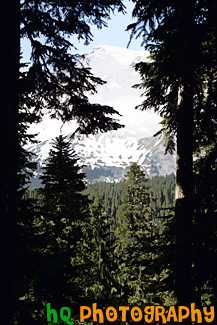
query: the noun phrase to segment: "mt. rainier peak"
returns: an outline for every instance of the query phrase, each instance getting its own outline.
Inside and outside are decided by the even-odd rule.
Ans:
[[[105,174],[109,174],[112,178],[112,173],[108,170],[115,170],[115,176],[122,177],[126,167],[132,162],[137,161],[146,171],[150,175],[157,174],[164,175],[175,171],[175,157],[170,155],[164,155],[165,151],[163,147],[163,139],[153,138],[152,135],[161,129],[159,125],[161,117],[152,112],[135,110],[135,106],[141,103],[141,90],[132,88],[132,85],[140,83],[140,75],[133,69],[133,65],[137,62],[146,61],[149,54],[147,51],[137,51],[119,47],[102,45],[94,48],[87,53],[85,58],[83,64],[89,64],[91,68],[91,72],[96,76],[107,82],[106,84],[98,87],[98,93],[89,97],[90,102],[112,106],[123,115],[119,122],[127,127],[116,131],[111,131],[104,134],[101,133],[95,136],[89,136],[82,141],[75,138],[72,145],[80,159],[80,163],[86,165],[89,174],[97,168],[103,170]],[[76,128],[75,121],[64,125],[58,121],[52,120],[48,117],[45,117],[41,124],[37,125],[30,129],[31,133],[38,132],[41,143],[30,147],[36,155],[35,159],[39,164],[38,174],[40,170],[51,146],[51,140],[60,134],[71,134]]]

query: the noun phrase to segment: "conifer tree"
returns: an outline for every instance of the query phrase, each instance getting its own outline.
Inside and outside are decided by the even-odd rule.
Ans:
[[[175,213],[176,233],[176,269],[175,294],[177,303],[183,305],[189,305],[193,298],[193,247],[192,243],[194,235],[193,229],[195,202],[195,179],[193,167],[193,154],[204,135],[216,119],[210,112],[214,110],[205,108],[203,103],[208,101],[215,108],[215,101],[212,96],[215,88],[215,79],[212,72],[216,70],[216,46],[212,47],[216,42],[216,20],[214,16],[217,12],[216,1],[162,1],[137,0],[133,13],[138,20],[128,28],[132,30],[132,35],[142,35],[146,48],[151,51],[150,62],[138,64],[136,68],[142,76],[142,84],[138,87],[145,88],[146,96],[140,108],[147,109],[154,107],[155,111],[159,112],[163,118],[164,131],[167,135],[167,149],[173,152],[176,141],[177,150],[176,195],[176,209]],[[198,130],[203,131],[199,136]]]
[[[56,138],[50,151],[45,167],[43,167],[43,173],[41,176],[42,184],[44,187],[41,191],[44,197],[43,211],[48,211],[47,218],[50,216],[51,220],[60,219],[56,222],[60,222],[61,218],[67,219],[67,222],[64,221],[66,228],[68,221],[71,225],[71,220],[81,220],[87,206],[87,198],[80,193],[85,189],[84,175],[81,171],[81,167],[78,166],[78,160],[75,156],[75,152],[73,151],[71,142],[61,135]]]
[[[34,135],[28,133],[29,124],[37,118],[34,114],[27,114],[20,101],[19,120],[19,127],[18,131],[19,139],[19,155],[17,181],[17,213],[16,236],[15,273],[14,300],[14,324],[24,324],[31,323],[32,321],[31,313],[33,312],[35,306],[32,300],[31,293],[32,283],[37,275],[38,261],[39,255],[37,251],[38,244],[37,235],[39,231],[38,227],[35,221],[37,217],[38,209],[38,205],[36,197],[30,195],[29,186],[30,180],[36,168],[36,162],[31,161],[33,154],[25,149],[25,145],[36,142]]]
[[[78,121],[78,131],[88,134],[103,130],[117,129],[121,125],[110,117],[115,111],[110,106],[89,103],[86,93],[92,93],[96,92],[96,86],[104,82],[93,76],[88,68],[78,64],[77,55],[73,55],[70,51],[75,49],[69,38],[74,36],[87,43],[92,39],[90,28],[91,23],[99,28],[106,25],[106,20],[115,9],[124,12],[124,6],[120,0],[97,0],[90,3],[86,1],[41,1],[30,0],[24,1],[11,0],[6,3],[1,3],[1,32],[0,39],[3,50],[0,55],[1,85],[0,119],[1,123],[0,134],[2,152],[1,169],[5,171],[2,177],[0,188],[0,199],[1,231],[0,254],[3,264],[0,277],[4,284],[5,278],[9,278],[7,289],[3,295],[2,306],[8,316],[10,325],[12,321],[12,311],[13,280],[14,274],[13,270],[14,242],[16,218],[16,173],[18,169],[18,117],[19,95],[23,94],[25,98],[25,104],[28,109],[33,108],[41,116],[43,108],[47,108],[53,117],[58,117],[64,121],[74,118]],[[30,41],[31,53],[31,63],[22,81],[19,78],[20,40],[25,37]],[[25,94],[22,92],[23,80],[27,88]],[[6,246],[8,236],[12,238]]]
[[[111,219],[109,215],[105,213],[98,196],[94,203],[91,204],[90,209],[90,214],[89,216],[82,225],[82,236],[76,247],[76,256],[72,263],[73,265],[77,266],[78,270],[76,282],[80,289],[79,291],[81,295],[83,303],[90,304],[97,301],[98,306],[105,307],[111,305],[115,305],[116,301],[117,283],[115,280],[115,274],[117,271],[117,262],[114,257],[114,233],[111,229]]]
[[[125,198],[123,208],[122,223],[117,230],[118,237],[116,251],[119,263],[119,283],[121,287],[121,303],[126,304],[130,303],[135,305],[141,305],[151,301],[152,289],[150,292],[150,285],[154,280],[156,275],[153,266],[153,260],[156,259],[156,252],[153,251],[151,247],[155,243],[157,232],[157,223],[153,215],[150,207],[149,196],[147,185],[147,179],[144,172],[137,163],[133,163],[129,168],[125,178],[126,186]]]
[[[77,294],[76,288],[72,285],[74,277],[74,271],[71,265],[71,260],[75,255],[75,249],[76,243],[81,235],[81,231],[80,222],[86,217],[88,206],[88,198],[80,193],[85,187],[84,174],[80,172],[80,168],[77,164],[77,160],[74,152],[71,148],[71,142],[65,137],[59,136],[54,142],[45,166],[43,167],[44,172],[41,176],[43,187],[41,191],[42,198],[39,209],[39,213],[36,215],[35,222],[36,230],[34,234],[37,241],[33,248],[37,256],[35,269],[32,274],[32,280],[28,293],[29,297],[28,301],[30,309],[28,317],[34,322],[38,324],[43,324],[46,316],[46,312],[45,303],[50,302],[58,308],[64,305],[66,306],[70,304],[74,313],[78,305]]]
[[[217,134],[216,130],[217,116],[216,106],[217,90],[217,27],[216,23],[217,5],[215,1],[206,2],[207,10],[206,22],[204,25],[204,33],[202,47],[201,46],[204,63],[199,72],[198,80],[200,81],[199,88],[200,95],[198,101],[200,106],[195,117],[197,127],[195,136],[196,140],[195,153],[196,158],[194,162],[196,198],[195,203],[194,232],[194,275],[195,295],[198,306],[209,303],[217,307],[217,297],[216,250],[216,242],[215,235],[217,227],[216,220],[217,203],[216,188],[216,178],[217,168],[216,164],[217,148]]]

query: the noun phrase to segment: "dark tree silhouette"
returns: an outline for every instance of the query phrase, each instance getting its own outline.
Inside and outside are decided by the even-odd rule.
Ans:
[[[69,50],[74,48],[68,37],[74,35],[87,42],[91,40],[90,24],[93,24],[100,28],[106,24],[105,20],[109,19],[111,12],[117,9],[124,12],[124,6],[120,0],[98,0],[91,2],[84,0],[74,2],[70,1],[33,1],[29,0],[21,1],[11,0],[1,4],[1,43],[2,49],[0,58],[1,72],[0,136],[2,153],[1,158],[1,168],[3,172],[0,189],[1,237],[0,253],[1,263],[1,272],[0,277],[3,284],[7,283],[5,290],[1,292],[2,301],[1,305],[8,318],[8,325],[12,322],[13,260],[13,244],[16,209],[16,181],[18,141],[18,113],[19,93],[22,98],[22,103],[29,108],[33,108],[40,114],[42,107],[48,108],[54,116],[59,116],[64,121],[74,118],[78,121],[78,131],[85,133],[94,133],[100,130],[116,129],[121,126],[109,116],[117,112],[110,107],[90,104],[86,96],[87,92],[95,92],[96,85],[104,83],[99,79],[94,78],[88,69],[77,65],[77,57],[72,55]],[[31,64],[28,70],[19,82],[20,37],[26,37],[30,40],[32,49]]]
[[[176,209],[175,213],[176,229],[176,271],[175,292],[177,303],[183,305],[188,305],[193,299],[192,286],[192,263],[193,259],[192,248],[193,232],[192,227],[195,198],[194,188],[195,182],[193,171],[193,153],[199,142],[197,128],[207,130],[213,122],[209,115],[209,110],[204,110],[203,103],[207,101],[208,84],[207,71],[215,70],[216,61],[209,57],[207,41],[212,34],[212,43],[216,45],[216,22],[214,18],[214,12],[216,13],[216,1],[168,1],[164,2],[156,0],[137,0],[132,16],[137,17],[137,22],[129,26],[132,31],[132,35],[142,36],[147,49],[151,51],[150,62],[137,64],[136,68],[142,76],[142,84],[137,87],[146,88],[146,98],[139,108],[144,109],[154,108],[164,118],[162,131],[167,133],[167,150],[174,151],[176,137],[177,155],[176,192]],[[203,123],[208,117],[209,123]],[[212,55],[217,52],[212,50]]]
[[[13,263],[14,247],[15,221],[16,207],[16,172],[17,168],[16,164],[17,148],[18,109],[18,90],[19,52],[19,1],[12,0],[5,3],[1,2],[0,9],[1,14],[0,25],[0,41],[2,49],[0,56],[0,72],[1,76],[0,95],[1,99],[0,104],[0,130],[1,152],[0,167],[2,171],[2,175],[0,187],[0,258],[1,260],[0,277],[2,291],[0,304],[6,315],[8,324],[12,324],[12,311],[13,283],[13,273],[14,267]]]

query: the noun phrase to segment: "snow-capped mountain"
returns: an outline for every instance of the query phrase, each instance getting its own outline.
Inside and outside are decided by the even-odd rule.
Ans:
[[[83,140],[75,138],[72,143],[72,145],[79,159],[81,164],[87,166],[86,170],[87,176],[91,180],[99,178],[110,179],[120,179],[131,162],[137,161],[146,171],[150,175],[156,174],[163,175],[168,174],[175,171],[175,157],[170,155],[165,155],[165,150],[163,146],[163,139],[153,138],[153,134],[157,132],[160,128],[159,124],[161,119],[156,113],[150,112],[135,110],[135,106],[142,102],[141,95],[142,91],[131,87],[134,85],[140,83],[140,76],[133,68],[135,63],[148,60],[148,51],[138,51],[112,46],[100,46],[94,48],[87,53],[82,63],[90,66],[94,75],[106,81],[106,84],[98,87],[98,93],[89,97],[91,102],[109,105],[113,107],[123,115],[119,121],[127,127],[123,129],[85,138]],[[51,120],[47,115],[42,122],[31,129],[31,132],[39,132],[39,137],[40,143],[29,148],[36,154],[35,158],[39,165],[38,174],[46,158],[51,147],[52,139],[60,134],[69,135],[75,130],[75,121],[62,126],[60,121]]]

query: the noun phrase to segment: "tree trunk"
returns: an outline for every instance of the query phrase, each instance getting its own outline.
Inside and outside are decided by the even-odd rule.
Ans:
[[[1,292],[1,300],[2,316],[7,324],[12,324],[13,296],[14,260],[14,245],[16,205],[16,176],[17,154],[18,99],[19,60],[20,43],[19,40],[19,0],[8,0],[6,1],[1,1],[0,38],[1,49],[0,56],[0,75],[1,79],[0,92],[0,130],[1,152],[1,170],[0,193],[0,255],[1,265],[0,270]]]
[[[194,8],[195,4],[195,0],[182,1],[184,0],[177,0],[176,4],[177,6],[178,31],[177,38],[179,41],[179,54],[178,58],[179,64],[179,84],[177,110],[177,151],[176,174],[176,198],[175,211],[176,233],[176,250],[175,263],[176,267],[175,278],[175,295],[177,305],[183,305],[188,307],[193,302],[192,273],[192,242],[193,236],[192,232],[193,210],[193,191],[194,187],[193,170],[193,140],[194,128],[193,115],[194,117],[193,105],[195,58],[196,53],[195,26]],[[183,324],[191,324],[190,317]]]
[[[183,85],[179,90],[178,107],[177,147],[176,183],[176,205],[175,209],[176,229],[176,267],[175,290],[176,301],[178,305],[189,306],[192,301],[192,229],[193,207],[193,98],[191,86],[187,85]],[[190,321],[186,321],[186,324],[190,324]]]

